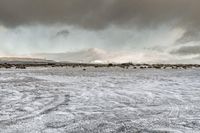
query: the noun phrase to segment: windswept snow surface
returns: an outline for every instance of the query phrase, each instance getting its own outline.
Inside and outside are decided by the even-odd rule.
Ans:
[[[139,132],[143,133],[163,133],[167,132],[172,133],[200,133],[200,69],[176,70],[157,70],[153,69],[139,70],[115,68],[86,68],[86,72],[81,68],[29,68],[25,70],[6,69],[0,69],[0,133],[88,133],[118,133],[122,132],[129,133]]]

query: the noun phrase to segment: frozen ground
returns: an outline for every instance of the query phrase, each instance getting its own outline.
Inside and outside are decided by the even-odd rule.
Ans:
[[[163,133],[167,132],[178,133],[200,133],[200,69],[176,70],[157,70],[153,69],[139,70],[112,68],[87,68],[86,72],[79,68],[30,68],[26,70],[0,69],[0,133],[88,133],[118,133],[123,132],[132,133],[136,132],[141,133]]]

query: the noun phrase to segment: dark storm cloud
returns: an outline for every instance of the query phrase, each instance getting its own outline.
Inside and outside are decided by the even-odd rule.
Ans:
[[[0,0],[0,18],[1,22],[7,25],[13,26],[35,22],[44,23],[57,23],[57,22],[70,24],[74,24],[78,25],[82,27],[91,28],[102,28],[110,24],[127,25],[132,25],[151,26],[160,24],[174,20],[181,20],[178,24],[183,25],[191,26],[200,24],[200,18],[199,14],[200,8],[199,9],[200,1],[198,0]]]
[[[198,27],[197,29],[192,29],[194,30],[188,29],[189,30],[185,32],[181,38],[176,41],[178,44],[187,43],[193,41],[200,41],[200,37],[198,29],[199,31]]]
[[[132,27],[143,28],[155,28],[161,25],[167,25],[184,28],[186,31],[185,35],[179,41],[185,42],[191,39],[195,39],[199,37],[191,38],[190,35],[199,31],[200,29],[200,14],[199,16],[200,8],[200,0],[0,0],[0,23],[1,23],[7,26],[17,26],[25,24],[39,23],[44,24],[55,24],[59,23],[77,26],[88,29],[96,30],[97,29],[102,29],[110,25],[122,26],[128,28]]]
[[[66,29],[64,30],[58,31],[55,36],[56,37],[66,37],[71,33]]]
[[[200,46],[184,46],[180,48],[171,52],[172,54],[185,55],[189,55],[200,54]]]

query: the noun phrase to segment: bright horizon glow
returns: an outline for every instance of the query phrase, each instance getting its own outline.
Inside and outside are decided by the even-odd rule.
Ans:
[[[37,58],[32,55],[45,53],[49,54],[70,53],[74,53],[92,48],[96,48],[100,50],[105,51],[108,55],[103,55],[104,59],[103,62],[119,62],[117,63],[126,62],[151,62],[168,61],[173,59],[174,55],[170,55],[170,51],[180,46],[174,46],[174,44],[178,39],[182,37],[185,31],[183,29],[179,28],[160,27],[160,28],[153,31],[151,30],[124,29],[113,26],[103,30],[97,31],[90,31],[76,28],[71,26],[55,25],[51,27],[40,25],[36,25],[32,26],[23,26],[14,28],[8,28],[1,26],[0,31],[0,45],[1,43],[0,56],[3,57],[22,57],[24,58],[29,57],[33,58]],[[43,57],[39,57],[39,58],[46,59],[52,59],[49,57]],[[63,32],[65,33],[67,30],[67,34],[58,34],[59,33]],[[177,60],[182,58],[177,56]],[[146,56],[149,55],[150,57]],[[116,58],[113,57],[116,56]]]

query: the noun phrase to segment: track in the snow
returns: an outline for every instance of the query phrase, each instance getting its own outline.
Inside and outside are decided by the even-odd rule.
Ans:
[[[200,132],[200,76],[199,69],[177,70],[157,70],[153,69],[139,70],[126,70],[119,68],[86,68],[86,72],[79,68],[43,68],[31,69],[24,70],[16,70],[12,69],[8,70],[0,69],[0,133],[13,133],[17,132],[24,133],[28,132],[33,133],[40,132],[44,133],[89,132],[95,132],[99,133],[110,132],[145,132],[149,133],[160,132]]]

